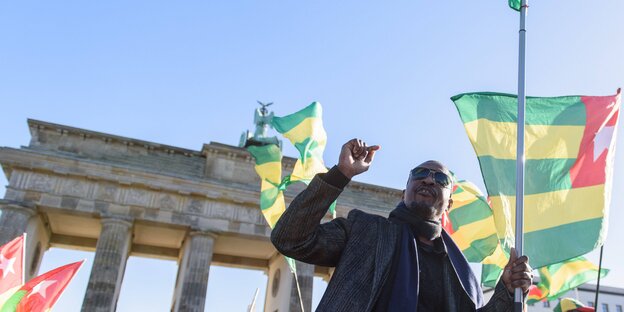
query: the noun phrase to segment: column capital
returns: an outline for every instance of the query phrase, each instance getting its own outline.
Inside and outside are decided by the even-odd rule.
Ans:
[[[35,204],[28,202],[16,201],[14,200],[0,199],[0,208],[8,210],[12,210],[21,213],[29,215],[27,216],[32,216],[36,214],[37,213],[37,209]]]
[[[131,219],[119,217],[112,217],[108,216],[110,217],[105,217],[101,218],[101,221],[100,221],[102,225],[111,224],[117,224],[125,226],[129,228],[132,227],[133,223]]]
[[[217,233],[210,231],[204,231],[196,230],[192,230],[188,235],[189,237],[198,236],[205,236],[215,239],[218,237]]]

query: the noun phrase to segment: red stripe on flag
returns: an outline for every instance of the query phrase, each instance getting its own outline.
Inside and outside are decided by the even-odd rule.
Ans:
[[[610,140],[618,119],[619,111],[619,91],[618,94],[613,96],[599,96],[591,97],[587,96],[581,97],[581,101],[585,104],[586,112],[586,124],[581,142],[577,159],[575,163],[570,170],[570,176],[572,184],[572,188],[583,187],[604,184],[606,177],[606,160],[608,152],[608,145],[603,149],[601,143],[605,144],[604,140]]]
[[[448,215],[449,214],[448,209],[447,212],[446,210],[442,216],[441,223],[441,224],[448,234],[453,234],[454,232],[453,228],[452,223]]]

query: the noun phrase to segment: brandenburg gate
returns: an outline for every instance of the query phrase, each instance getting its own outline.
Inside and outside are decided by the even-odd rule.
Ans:
[[[270,230],[259,209],[260,181],[254,170],[254,161],[245,149],[218,143],[204,144],[201,151],[191,150],[34,120],[28,120],[31,142],[22,148],[0,147],[0,164],[9,182],[4,199],[0,200],[0,245],[5,243],[24,232],[28,233],[26,256],[26,279],[36,276],[44,253],[51,247],[86,250],[95,252],[85,296],[82,305],[82,311],[115,311],[128,256],[159,258],[178,262],[178,271],[170,311],[204,311],[210,265],[262,270],[269,276],[264,311],[276,312],[300,311],[301,307],[293,276],[290,272],[284,259],[269,242]],[[346,216],[349,210],[355,208],[383,215],[400,200],[401,191],[353,181],[338,200],[337,216]],[[297,262],[298,275],[305,312],[311,310],[312,286],[314,275],[330,279],[331,269]],[[303,185],[294,185],[286,191],[287,204],[302,189]],[[283,170],[288,175],[292,170],[296,159],[284,157]],[[366,201],[355,200],[364,197]]]

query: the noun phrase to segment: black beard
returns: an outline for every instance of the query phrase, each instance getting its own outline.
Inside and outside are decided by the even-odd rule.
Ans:
[[[406,205],[407,209],[411,212],[421,217],[422,219],[435,221],[439,221],[439,218],[437,218],[437,209],[433,205],[420,201],[413,201]]]
[[[424,205],[421,203],[410,203],[410,209],[401,201],[394,210],[390,213],[389,220],[395,220],[401,223],[407,223],[413,231],[414,235],[425,238],[429,240],[432,240],[440,236],[442,229],[440,220],[426,219],[422,217],[418,211],[426,210],[435,211],[435,209],[429,205]]]

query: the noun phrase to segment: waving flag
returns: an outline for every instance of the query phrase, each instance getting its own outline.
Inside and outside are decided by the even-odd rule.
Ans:
[[[536,286],[542,290],[542,296],[538,301],[545,299],[552,300],[558,298],[566,293],[570,290],[575,288],[587,282],[594,280],[598,278],[598,267],[583,257],[578,257],[560,263],[540,268],[539,271],[541,282]],[[609,271],[608,269],[600,269],[600,276],[605,277]],[[532,302],[530,297],[528,302]]]
[[[26,233],[1,246],[0,249],[0,305],[10,297],[24,282],[24,256]]]
[[[485,258],[482,262],[482,268],[481,283],[486,286],[491,287],[495,287],[505,267],[509,263],[509,258],[510,246],[506,245],[504,241],[499,241],[499,242],[493,254]]]
[[[261,184],[260,207],[265,218],[272,229],[285,210],[285,203],[283,193],[283,186],[281,186],[281,181],[282,163],[281,165],[282,156],[280,148],[275,144],[260,146],[250,146],[247,148],[254,158],[256,164],[255,169],[261,180]]]
[[[540,267],[560,262],[586,253],[603,244],[606,237],[606,217],[611,195],[612,173],[616,132],[620,103],[619,89],[617,94],[612,96],[569,96],[549,98],[527,97],[525,139],[525,221],[524,250],[531,260],[532,267]],[[458,95],[453,98],[469,138],[476,152],[492,206],[498,234],[504,245],[513,237],[513,224],[515,224],[516,142],[517,98],[512,95],[493,93],[472,93]]]
[[[508,0],[509,6],[511,8],[517,11],[520,11],[521,7],[521,0]]]
[[[318,102],[314,102],[298,112],[282,117],[274,117],[272,121],[273,127],[286,138],[296,147],[300,154],[290,178],[291,182],[301,181],[307,183],[318,173],[328,172],[323,160],[323,153],[326,145],[327,137],[322,121],[322,107]]]
[[[535,302],[543,301],[547,296],[548,292],[549,291],[545,289],[544,290],[543,285],[531,285],[529,288],[529,292],[527,296],[527,303],[532,304],[537,303]]]
[[[32,279],[24,285],[7,300],[0,308],[0,312],[48,312],[56,302],[64,290],[84,261],[81,261],[62,266]]]
[[[585,306],[580,302],[574,299],[570,298],[563,298],[557,305],[554,309],[553,312],[568,312],[572,311],[585,312],[592,312],[596,310],[592,307],[587,307]]]
[[[444,215],[442,224],[446,231],[450,234],[454,241],[462,251],[469,262],[480,262],[486,257],[492,254],[496,248],[498,243],[498,239],[492,211],[486,199],[480,191],[475,185],[468,181],[463,180],[458,182],[455,186],[452,196],[453,204],[452,208]]]
[[[261,186],[260,207],[265,218],[272,229],[285,210],[285,202],[283,192],[288,185],[297,182],[308,184],[317,173],[323,173],[327,171],[322,158],[327,140],[327,136],[322,123],[322,109],[319,103],[315,102],[305,108],[293,114],[282,117],[273,117],[271,123],[276,130],[290,140],[292,144],[296,147],[300,154],[291,175],[282,178],[281,151],[277,145],[272,144],[261,146],[250,146],[246,148],[252,155],[256,161],[255,169],[262,181]],[[294,260],[285,257],[293,273],[296,271]],[[335,217],[335,201],[330,207],[330,211]]]

